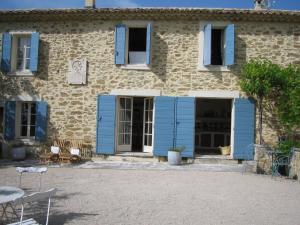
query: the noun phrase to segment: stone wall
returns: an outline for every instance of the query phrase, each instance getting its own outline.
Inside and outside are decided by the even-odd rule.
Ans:
[[[294,179],[298,179],[300,182],[300,149],[299,149],[295,150],[295,151],[291,161],[291,165],[290,172],[289,176]]]
[[[33,77],[8,77],[3,85],[10,88],[9,96],[26,93],[39,96],[49,104],[49,122],[48,133],[51,137],[55,135],[64,138],[82,137],[87,141],[95,145],[96,126],[96,97],[100,94],[108,94],[114,89],[160,89],[163,95],[171,95],[186,96],[190,90],[239,90],[238,82],[241,64],[252,57],[264,57],[281,64],[299,63],[300,49],[300,24],[270,23],[236,22],[236,45],[235,49],[236,65],[232,67],[231,72],[209,71],[198,71],[199,27],[200,21],[172,21],[162,21],[158,20],[153,22],[152,63],[150,71],[134,70],[128,70],[114,64],[114,33],[115,25],[120,21],[98,20],[93,21],[29,22],[0,22],[0,33],[10,30],[26,29],[40,31],[40,40],[39,67],[37,75]],[[68,68],[68,59],[86,57],[88,62],[87,77],[88,81],[86,85],[69,85],[66,80]],[[264,139],[269,142],[276,141],[276,131],[271,128],[269,124],[264,123]]]

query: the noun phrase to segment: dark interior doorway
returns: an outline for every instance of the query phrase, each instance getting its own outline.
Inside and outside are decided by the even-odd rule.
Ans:
[[[132,130],[132,151],[135,152],[142,152],[143,150],[143,122],[144,102],[144,98],[140,97],[137,97],[133,98],[133,111]]]
[[[230,146],[231,132],[231,123],[232,99],[209,99],[201,98],[196,100],[196,113],[195,136],[195,150],[196,154],[221,154],[220,147]]]

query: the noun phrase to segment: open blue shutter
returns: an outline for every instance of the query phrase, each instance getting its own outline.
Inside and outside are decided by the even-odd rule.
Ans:
[[[210,65],[211,65],[211,47],[212,29],[212,25],[210,24],[206,24],[204,28],[204,34],[203,53],[203,63],[205,66]]]
[[[181,155],[184,157],[194,157],[194,148],[195,126],[195,98],[193,97],[178,97],[176,100],[176,147],[180,147],[184,146],[185,148]]]
[[[154,132],[154,139],[153,154],[156,156],[167,156],[168,154],[168,150],[174,146],[174,125],[175,113],[174,109],[175,97],[160,96],[156,96],[158,97],[155,97],[155,109]]]
[[[115,150],[115,135],[116,113],[116,96],[108,95],[99,95],[98,97],[97,116],[97,120],[96,149],[96,153],[101,154],[114,154]]]
[[[1,66],[1,70],[4,72],[10,72],[11,68],[11,51],[12,39],[12,35],[8,33],[3,33],[2,40],[2,51]]]
[[[126,64],[125,63],[126,45],[126,26],[122,24],[120,24],[116,26],[115,31],[115,64],[120,65]]]
[[[4,138],[7,140],[13,140],[15,137],[15,127],[16,109],[16,102],[14,101],[7,101],[5,104],[5,116],[4,133]]]
[[[47,119],[48,109],[48,105],[46,102],[40,101],[41,102],[36,102],[36,126],[35,135],[35,139],[39,141],[44,141],[46,140],[47,126]]]
[[[255,120],[255,104],[253,99],[245,99],[239,98],[234,100],[234,110],[235,108],[234,115],[234,140],[233,151],[234,151],[233,155],[234,159],[238,159],[251,160],[253,159],[254,150],[254,146]]]
[[[152,29],[152,25],[150,22],[147,26],[147,36],[146,51],[146,63],[148,66],[151,62],[151,43]]]
[[[36,72],[38,67],[38,62],[39,44],[39,33],[35,32],[34,31],[31,35],[31,40],[30,57],[30,65],[29,67],[32,72]]]
[[[224,53],[225,59],[225,65],[227,66],[234,65],[234,57],[235,39],[235,29],[234,24],[229,24],[225,29],[225,55]]]

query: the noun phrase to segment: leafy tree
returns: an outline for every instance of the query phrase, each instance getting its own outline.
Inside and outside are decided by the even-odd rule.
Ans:
[[[262,144],[263,142],[262,132],[263,116],[263,104],[264,100],[275,94],[280,90],[283,82],[281,70],[280,66],[277,65],[268,60],[256,58],[257,59],[251,59],[250,61],[243,65],[241,73],[240,85],[242,90],[248,95],[252,97],[256,100],[258,104],[259,118],[259,143]]]
[[[288,67],[282,69],[282,77],[284,80],[282,88],[281,94],[277,96],[276,102],[276,106],[279,119],[282,125],[283,125],[288,136],[292,136],[297,133],[300,129],[300,66],[289,65]]]

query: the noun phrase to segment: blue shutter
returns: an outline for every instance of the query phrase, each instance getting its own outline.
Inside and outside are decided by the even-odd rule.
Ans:
[[[225,55],[224,53],[225,61],[224,59],[225,63],[223,63],[227,66],[235,65],[234,64],[234,57],[235,39],[235,29],[234,24],[229,24],[225,29]]]
[[[11,34],[7,33],[3,33],[2,40],[2,53],[1,66],[1,70],[4,72],[10,72],[11,68],[11,52],[12,38]]]
[[[205,66],[210,65],[211,65],[211,47],[212,29],[212,25],[210,24],[206,24],[204,28],[204,34],[203,53],[203,63]]]
[[[176,146],[178,147],[185,146],[185,148],[181,155],[184,157],[194,157],[194,148],[195,126],[195,98],[193,97],[178,97],[176,101]]]
[[[108,95],[100,95],[99,94],[98,99],[97,120],[96,149],[96,153],[101,154],[114,154],[115,150],[115,138],[116,104],[116,96]]]
[[[5,104],[5,116],[4,133],[4,138],[7,140],[13,140],[15,137],[15,127],[16,109],[16,102],[12,101],[7,101]]]
[[[233,151],[234,151],[233,155],[234,159],[238,159],[251,160],[253,159],[254,150],[254,146],[255,118],[255,104],[253,99],[243,99],[239,98],[234,100],[234,110],[235,108],[234,115],[234,140]]]
[[[148,66],[151,62],[151,43],[152,29],[152,25],[150,22],[147,27],[147,36],[146,51],[146,63]]]
[[[41,102],[36,102],[36,126],[35,135],[35,139],[39,141],[44,141],[46,140],[47,126],[47,119],[48,109],[48,105],[46,102],[40,101]]]
[[[155,98],[155,109],[154,132],[154,139],[153,154],[156,156],[167,156],[168,154],[168,150],[174,146],[174,125],[175,113],[174,109],[175,97],[159,96]]]
[[[116,26],[115,31],[115,64],[120,65],[126,64],[125,63],[126,45],[126,26],[122,24],[120,24]]]
[[[30,65],[29,67],[32,72],[36,72],[38,67],[38,62],[39,44],[39,33],[35,32],[31,34],[31,40],[30,57]]]

